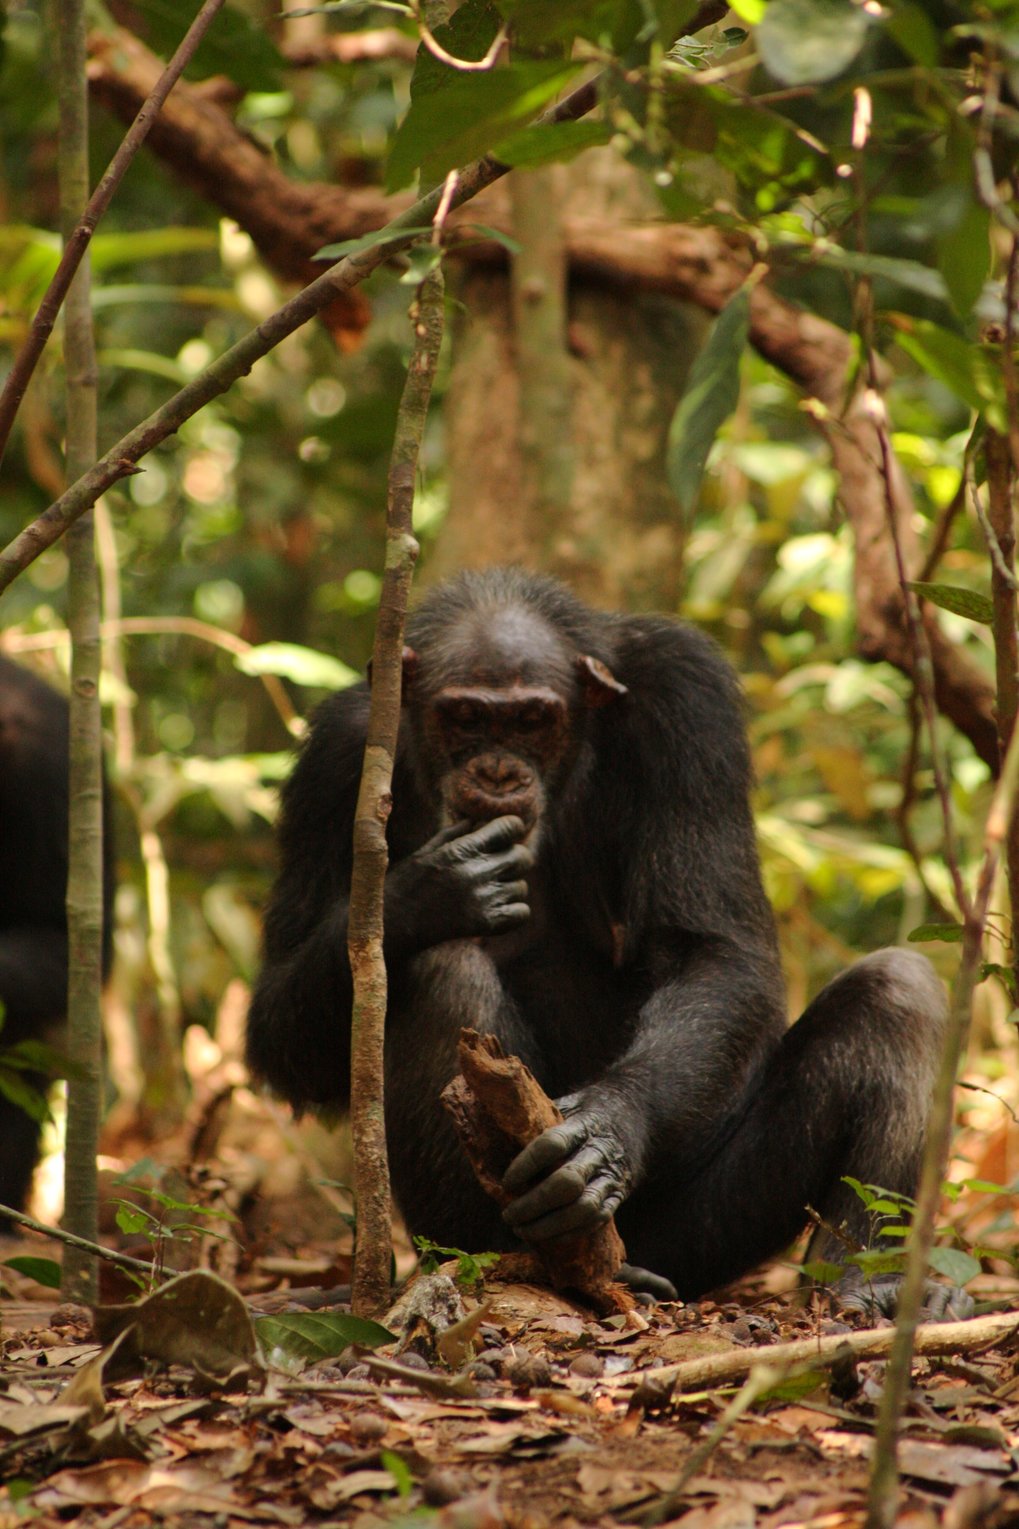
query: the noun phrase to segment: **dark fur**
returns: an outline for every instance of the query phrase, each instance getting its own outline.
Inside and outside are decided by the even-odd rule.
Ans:
[[[478,1250],[511,1243],[495,1204],[477,1188],[437,1099],[454,1070],[459,1027],[496,1031],[554,1097],[582,1090],[582,1100],[605,1108],[622,1143],[634,1187],[616,1217],[631,1260],[669,1278],[687,1298],[732,1278],[788,1244],[806,1221],[806,1204],[862,1227],[862,1214],[840,1183],[842,1173],[909,1193],[914,1188],[944,1014],[940,985],[922,956],[895,950],[869,958],[838,979],[788,1032],[772,915],[763,891],[749,801],[751,773],[738,684],[708,638],[670,619],[595,613],[552,580],[498,570],[462,576],[427,596],[407,630],[420,663],[401,728],[389,836],[392,872],[441,827],[430,759],[420,757],[428,702],[462,660],[465,632],[482,648],[493,613],[517,611],[522,634],[533,631],[564,654],[597,657],[629,691],[627,698],[581,715],[567,774],[551,785],[530,892],[532,917],[517,930],[485,940],[452,939],[405,959],[387,935],[390,995],[385,1073],[394,1192],[410,1227],[440,1243]],[[349,1088],[350,978],[345,949],[352,824],[369,702],[361,685],[322,705],[282,798],[281,867],[266,917],[264,965],[251,1008],[247,1054],[253,1071],[297,1107],[345,1104]]]
[[[26,1038],[59,1041],[59,1027],[66,1015],[68,950],[65,906],[68,863],[68,702],[48,685],[7,658],[0,658],[0,998],[6,1011],[0,1035],[0,1051]],[[38,1155],[39,1129],[23,1109],[0,1096],[0,1202],[22,1208]],[[113,864],[110,836],[106,838],[106,907],[111,908]],[[109,969],[110,930],[107,918],[103,969]]]

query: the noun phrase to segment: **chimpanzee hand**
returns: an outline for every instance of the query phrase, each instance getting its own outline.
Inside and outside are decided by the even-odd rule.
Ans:
[[[626,1196],[633,1179],[625,1145],[610,1123],[609,1112],[603,1105],[580,1103],[577,1095],[557,1101],[568,1117],[536,1138],[512,1161],[503,1178],[503,1188],[515,1197],[503,1212],[503,1219],[520,1236],[529,1241],[541,1241],[591,1229],[608,1222]]]
[[[441,831],[418,850],[392,868],[387,876],[384,913],[387,950],[422,950],[449,940],[500,933],[515,928],[530,916],[526,875],[535,862],[531,850],[519,842],[526,830],[521,818],[505,815],[472,829],[465,820]]]

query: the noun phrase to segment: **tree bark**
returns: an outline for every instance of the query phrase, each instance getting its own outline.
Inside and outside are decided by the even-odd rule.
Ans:
[[[100,668],[99,594],[94,545],[94,520],[91,511],[79,519],[69,538],[68,619],[71,637],[69,864],[67,892],[68,962],[68,1054],[76,1066],[68,1082],[68,1108],[65,1150],[65,1222],[75,1236],[94,1243],[98,1236],[98,1178],[96,1157],[102,1108],[102,1034],[100,1004],[102,981],[103,908],[103,826],[101,722],[98,685]],[[60,198],[63,235],[70,240],[88,198],[88,99],[85,78],[85,21],[83,0],[68,0],[52,18],[59,40],[60,80]],[[90,270],[86,257],[69,286],[65,315],[64,352],[67,403],[66,470],[72,480],[95,460],[97,436],[97,369],[90,297]],[[96,1259],[70,1246],[64,1258],[62,1288],[65,1299],[91,1303],[97,1293]]]
[[[415,341],[398,416],[389,477],[385,565],[373,656],[371,701],[363,769],[354,823],[354,853],[348,925],[348,946],[354,989],[351,1042],[351,1122],[354,1145],[357,1223],[352,1308],[357,1315],[372,1316],[385,1309],[389,1297],[391,1250],[391,1203],[384,1115],[384,1032],[387,1002],[387,975],[383,952],[383,900],[388,857],[386,827],[392,803],[391,786],[401,706],[403,640],[410,585],[419,548],[411,528],[417,465],[443,331],[444,283],[440,264],[424,281],[412,308]]]

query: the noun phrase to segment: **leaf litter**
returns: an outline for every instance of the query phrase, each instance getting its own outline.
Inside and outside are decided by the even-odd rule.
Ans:
[[[696,1529],[863,1529],[871,1443],[889,1326],[876,1332],[795,1295],[781,1269],[772,1269],[703,1301],[597,1316],[558,1293],[485,1275],[484,1286],[464,1293],[449,1278],[456,1266],[419,1278],[380,1324],[357,1323],[334,1299],[335,1251],[309,1240],[248,1261],[235,1285],[205,1269],[181,1273],[143,1299],[97,1310],[67,1306],[23,1272],[5,1270],[0,1318],[0,1527],[75,1525],[77,1529],[222,1529],[250,1525],[434,1526],[438,1529],[591,1529],[656,1521]],[[918,1354],[901,1447],[901,1529],[1010,1529],[1019,1522],[1019,1284],[1000,1255],[971,1287],[988,1315],[966,1325],[926,1329],[935,1348]],[[966,1190],[951,1210],[968,1243],[1011,1245],[1004,1200]],[[987,1182],[1009,1183],[1019,1138],[1013,1126],[982,1138],[974,1169]]]

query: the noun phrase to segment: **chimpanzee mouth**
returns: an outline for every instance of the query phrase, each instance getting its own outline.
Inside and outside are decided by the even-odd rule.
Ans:
[[[538,808],[533,787],[520,791],[493,794],[462,784],[454,795],[451,805],[454,816],[467,818],[474,824],[479,825],[499,817],[516,816],[522,819],[528,832],[534,827],[538,817]]]

